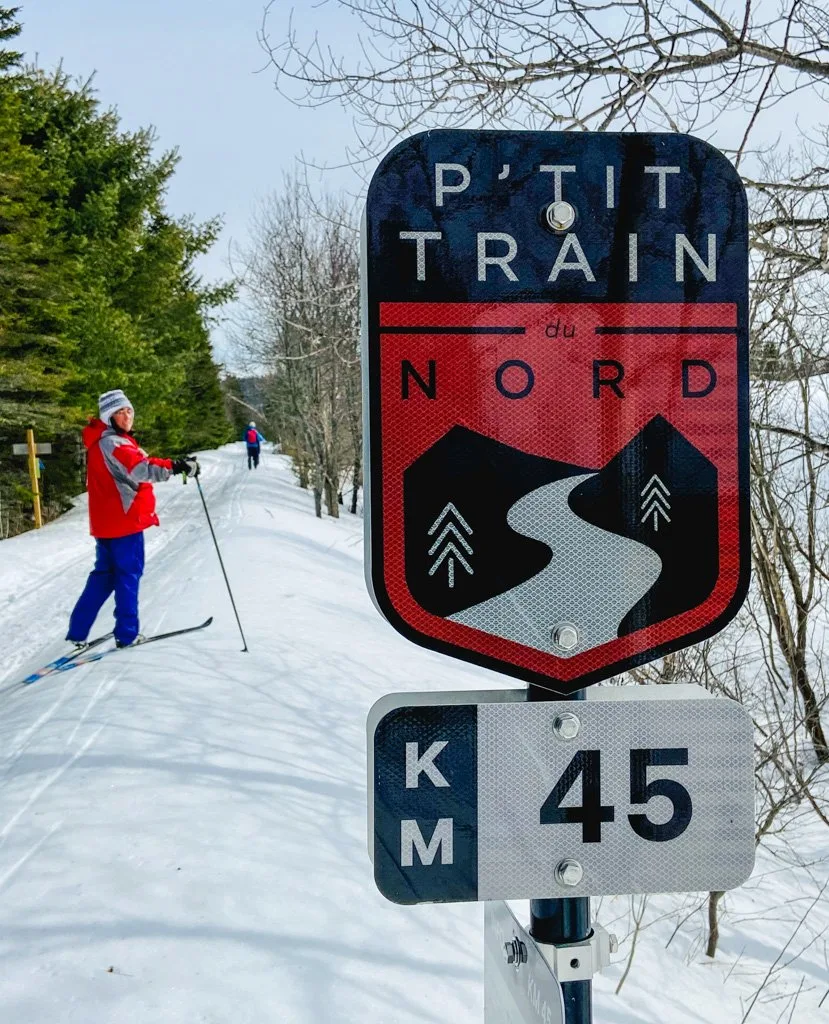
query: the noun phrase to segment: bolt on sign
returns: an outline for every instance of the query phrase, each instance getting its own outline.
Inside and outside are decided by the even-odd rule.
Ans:
[[[414,642],[565,694],[715,633],[733,617],[744,598],[749,580],[747,289],[747,212],[743,187],[731,164],[711,146],[685,135],[435,131],[413,136],[386,155],[370,183],[364,227],[364,356],[367,391],[368,581],[376,604],[394,626]]]

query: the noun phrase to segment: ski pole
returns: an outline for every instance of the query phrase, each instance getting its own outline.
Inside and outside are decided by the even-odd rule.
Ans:
[[[242,626],[236,606],[217,540],[212,524],[198,474],[195,478],[198,489],[212,538],[222,571],[243,643],[243,653],[248,652],[248,648]]]

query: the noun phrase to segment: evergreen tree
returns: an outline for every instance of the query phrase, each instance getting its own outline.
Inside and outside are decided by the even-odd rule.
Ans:
[[[94,409],[97,393],[117,385],[125,389],[139,408],[141,435],[169,451],[180,452],[189,447],[188,426],[193,419],[204,420],[203,412],[188,399],[188,377],[192,367],[212,365],[215,395],[218,390],[218,372],[210,353],[208,322],[210,311],[228,299],[232,289],[204,287],[193,272],[193,262],[214,244],[220,227],[216,220],[197,225],[188,218],[172,219],[164,209],[165,192],[178,160],[174,150],[155,157],[153,131],[121,132],[114,111],[101,111],[88,84],[75,89],[61,71],[49,76],[34,73],[25,84],[29,117],[27,142],[41,154],[52,184],[60,242],[80,260],[82,283],[68,333],[76,346],[78,373],[66,397],[75,408]]]
[[[17,37],[21,31],[21,26],[17,19],[20,8],[16,7],[10,8],[0,7],[0,44],[5,43],[9,40]],[[6,75],[14,68],[18,66],[23,56],[21,52],[7,49],[0,45],[0,74]]]
[[[56,456],[47,465],[46,488],[56,512],[63,496],[75,493],[83,486],[78,430],[87,415],[96,413],[99,392],[122,386],[137,407],[139,434],[146,446],[172,456],[225,442],[232,434],[210,345],[209,329],[217,309],[234,293],[231,285],[207,286],[195,275],[194,262],[215,243],[220,225],[216,219],[199,225],[189,218],[172,218],[165,209],[166,190],[177,163],[175,150],[156,156],[153,130],[122,131],[115,111],[101,109],[89,83],[74,86],[62,70],[48,75],[35,69],[13,74],[3,70],[16,67],[20,55],[2,50],[0,62],[0,453],[24,436],[25,427],[35,425],[40,439],[54,441]],[[28,502],[25,461],[0,456],[0,509]],[[0,9],[0,43],[18,33],[13,9]],[[0,538],[10,528],[0,520]]]
[[[36,425],[54,416],[70,377],[74,354],[72,341],[66,336],[73,269],[59,241],[53,237],[53,214],[48,205],[49,180],[37,154],[20,142],[21,98],[6,86],[0,86],[0,429],[20,432],[23,426]]]

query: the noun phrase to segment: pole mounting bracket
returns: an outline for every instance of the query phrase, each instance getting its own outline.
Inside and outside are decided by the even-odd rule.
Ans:
[[[547,962],[559,982],[590,981],[594,975],[609,966],[611,954],[618,950],[618,942],[616,936],[608,932],[597,923],[593,923],[590,936],[582,941],[555,945],[534,940],[538,950]]]

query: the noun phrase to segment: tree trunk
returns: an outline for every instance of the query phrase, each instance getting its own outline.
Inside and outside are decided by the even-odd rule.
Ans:
[[[325,485],[325,496],[327,511],[330,516],[334,518],[339,518],[339,512],[338,493],[336,487],[330,478],[326,478]]]
[[[819,764],[826,764],[829,760],[829,747],[820,716],[820,706],[809,680],[807,671],[804,665],[798,665],[795,674],[796,685],[804,705],[804,725],[811,741]]]
[[[709,931],[706,955],[711,958],[715,958],[719,938],[718,907],[720,901],[724,894],[722,891],[713,891],[709,893],[708,910],[708,921]]]
[[[352,477],[352,495],[350,509],[351,515],[356,515],[358,502],[358,495],[359,489],[362,483],[361,466],[361,461],[358,455],[354,461]]]
[[[319,459],[315,459],[313,478],[313,485],[315,508],[315,513],[317,518],[322,518],[322,501],[326,480],[323,466]]]
[[[307,489],[310,482],[310,469],[307,457],[297,454],[294,461],[298,477],[299,486],[303,489]]]

